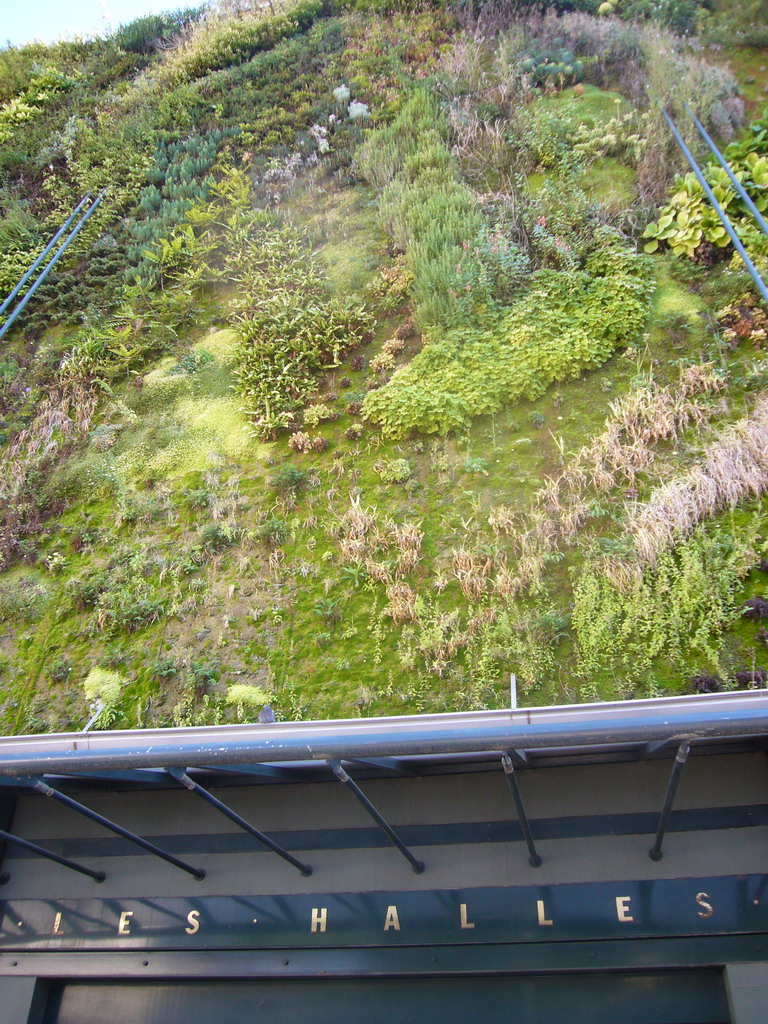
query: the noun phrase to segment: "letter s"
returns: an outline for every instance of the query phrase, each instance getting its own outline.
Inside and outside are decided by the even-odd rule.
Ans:
[[[187,934],[192,935],[196,934],[199,930],[200,926],[199,919],[200,915],[200,911],[193,910],[188,913],[187,919],[189,926],[184,929]]]

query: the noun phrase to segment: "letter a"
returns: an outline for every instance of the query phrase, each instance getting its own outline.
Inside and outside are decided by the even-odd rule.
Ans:
[[[400,931],[400,926],[397,907],[393,905],[390,905],[387,910],[384,927],[384,931],[390,930],[392,928],[397,931]]]

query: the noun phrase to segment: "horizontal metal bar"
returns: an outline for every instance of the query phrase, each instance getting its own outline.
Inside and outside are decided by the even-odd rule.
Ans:
[[[683,739],[739,739],[768,736],[768,693],[764,691],[745,692],[546,708],[314,722],[206,727],[7,737],[0,738],[0,774],[56,772],[67,773],[143,767],[235,765],[264,762],[318,761],[386,756],[455,755],[523,748],[529,755],[539,749],[568,751],[663,741],[678,744]]]
[[[70,869],[90,877],[99,883],[105,880],[106,874],[102,871],[94,870],[52,852],[35,843],[4,830],[0,830],[0,840],[16,845]]]
[[[299,870],[305,876],[311,876],[313,869],[309,866],[303,863],[289,853],[282,847],[256,828],[198,783],[193,780],[180,768],[172,767],[167,770],[169,775],[190,791],[194,793],[214,807],[233,822],[283,859]]]
[[[162,850],[154,844],[123,827],[61,792],[55,789],[38,777],[19,777],[19,783],[66,806],[161,859],[186,872],[201,881],[205,876],[205,871],[191,866],[173,855]]]

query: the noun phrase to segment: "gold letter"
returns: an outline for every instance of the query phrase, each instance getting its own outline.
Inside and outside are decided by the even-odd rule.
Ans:
[[[185,928],[185,932],[191,935],[196,934],[199,930],[200,925],[199,923],[200,911],[193,910],[187,915],[187,919],[189,926]]]
[[[703,908],[703,910],[696,912],[699,917],[704,919],[712,917],[714,912],[713,906],[708,901],[710,898],[708,894],[704,892],[701,892],[696,895],[695,901],[697,905]]]
[[[390,905],[387,910],[384,926],[384,932],[394,927],[394,930],[399,931],[400,927],[398,912],[396,906]]]
[[[60,927],[62,919],[62,912],[57,912],[55,916],[53,929],[52,934],[57,935],[62,934]]]
[[[624,897],[616,897],[616,909],[618,921],[623,922],[633,922],[634,920],[630,913],[630,909],[629,905],[631,897],[626,896]]]
[[[467,908],[467,904],[463,903],[460,906],[460,923],[462,929],[474,929],[476,924],[468,922]]]
[[[549,926],[553,925],[553,921],[546,918],[545,911],[544,902],[540,899],[537,903],[538,924],[541,926]]]
[[[118,927],[118,934],[125,935],[130,935],[131,918],[133,917],[134,913],[133,911],[125,911],[120,914],[120,917]]]
[[[311,918],[311,932],[314,933],[318,931],[325,932],[327,923],[327,908],[313,908]]]

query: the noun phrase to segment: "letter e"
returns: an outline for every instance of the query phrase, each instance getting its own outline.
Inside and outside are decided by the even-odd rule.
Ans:
[[[118,934],[123,935],[131,935],[131,919],[134,915],[134,911],[125,911],[120,914],[118,929]]]
[[[619,922],[634,922],[634,918],[630,913],[630,907],[631,897],[627,896],[622,897],[616,897],[616,906],[617,918]]]

